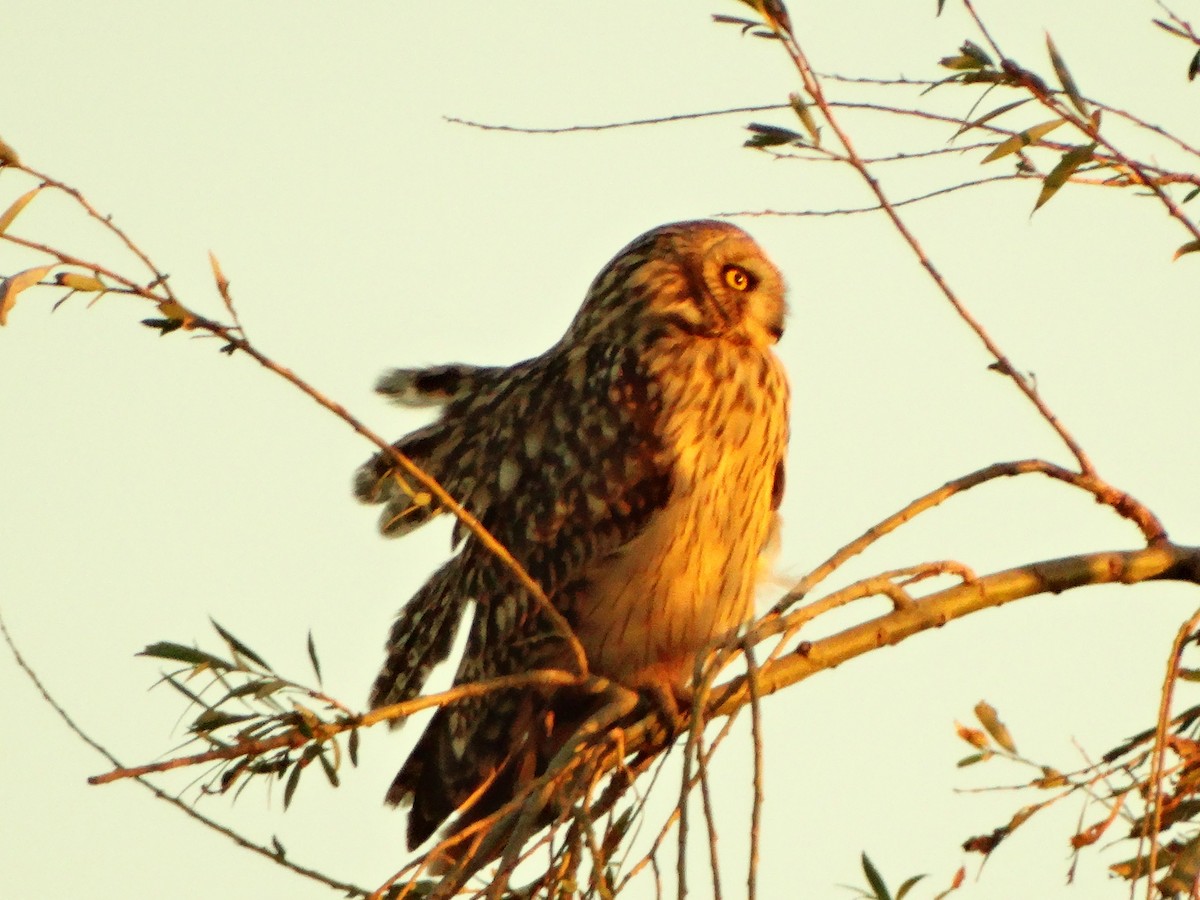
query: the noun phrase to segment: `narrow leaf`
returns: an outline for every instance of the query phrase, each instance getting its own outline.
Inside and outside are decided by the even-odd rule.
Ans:
[[[1200,185],[1194,188],[1182,199],[1181,204],[1187,203],[1196,197],[1200,192]]]
[[[46,265],[21,271],[7,278],[0,282],[0,326],[4,326],[9,312],[15,304],[17,295],[24,290],[36,284],[53,269],[54,265]]]
[[[1012,136],[999,144],[984,158],[983,163],[990,162],[1021,150],[1035,143],[1065,122],[1062,118],[1039,124]]]
[[[987,751],[970,755],[957,761],[956,767],[963,768],[990,759],[994,754],[990,751]]]
[[[996,710],[985,701],[981,701],[974,707],[974,712],[986,730],[999,745],[1011,753],[1016,753],[1015,744],[1007,728],[999,719]],[[1010,828],[1016,828],[1012,824]]]
[[[876,900],[891,900],[891,895],[882,877],[864,851],[861,855],[862,867],[868,883],[875,895]]]
[[[732,16],[720,14],[712,14],[712,18],[714,22],[724,24],[734,24],[742,26],[744,32],[752,28],[758,27],[759,23],[757,22]]]
[[[286,854],[286,850],[276,836],[272,835],[271,843],[276,855],[276,858],[282,860]]]
[[[896,894],[896,900],[902,900],[914,886],[927,876],[926,874],[911,876],[901,885]]]
[[[194,720],[189,730],[195,733],[208,732],[223,727],[255,718],[254,714],[233,714],[214,709],[208,709]]]
[[[298,763],[293,765],[285,787],[283,804],[286,811],[289,807],[298,784],[302,770],[302,766]]]
[[[957,71],[979,70],[985,67],[975,58],[965,54],[960,54],[955,56],[939,58],[939,65],[945,68]]]
[[[357,728],[350,731],[348,742],[348,750],[350,761],[353,766],[357,767],[358,762],[359,732]]]
[[[172,676],[167,674],[165,681],[192,702],[206,709],[210,708],[201,698]]]
[[[814,146],[820,146],[820,134],[814,118],[808,105],[798,93],[789,93],[789,103],[812,139]]]
[[[960,49],[964,55],[977,61],[981,67],[991,66],[993,62],[989,54],[976,44],[971,41],[967,40],[962,45]]]
[[[1189,242],[1178,248],[1173,256],[1173,260],[1176,260],[1186,254],[1200,251],[1200,240]]]
[[[201,665],[207,665],[219,670],[230,670],[234,668],[231,663],[205,651],[172,642],[161,641],[150,645],[135,655],[181,662],[194,666]]]
[[[328,759],[325,753],[320,753],[318,759],[332,787],[336,788],[340,786],[339,779],[335,768]]]
[[[1153,19],[1152,22],[1159,27],[1173,34],[1186,39],[1190,39],[1186,32],[1160,19]]]
[[[1027,97],[1002,106],[987,113],[979,118],[964,125],[956,132],[955,137],[964,133],[974,127],[980,126],[1012,110],[1029,102],[1032,98]]]
[[[803,143],[803,136],[791,130],[776,126],[755,123],[751,123],[746,127],[748,131],[752,132],[753,136],[745,142],[744,146],[756,148],[789,144],[797,142]]]
[[[175,300],[163,300],[157,302],[158,309],[166,317],[168,322],[175,323],[170,330],[185,326],[189,327],[195,318],[193,314]]]
[[[1043,185],[1034,208],[1034,212],[1043,205],[1066,183],[1074,172],[1082,165],[1092,159],[1096,143],[1090,145],[1075,147],[1065,152],[1059,161],[1043,181]]]
[[[1074,80],[1049,34],[1045,37],[1052,65],[1064,91],[1077,111],[1085,117],[1089,116],[1089,112]]]
[[[218,633],[227,643],[235,657],[240,656],[245,657],[269,672],[273,672],[272,668],[257,654],[250,648],[239,640],[210,617],[210,622]]]
[[[1200,72],[1200,50],[1198,50],[1192,58],[1188,66],[1187,75],[1189,81],[1194,80]]]
[[[105,284],[96,276],[70,272],[63,272],[55,276],[54,281],[58,284],[76,291],[91,292],[101,292],[107,289]]]
[[[322,677],[320,665],[312,633],[310,629],[307,639],[307,649],[309,657],[317,679],[318,685],[322,685]]]
[[[41,185],[39,187],[32,189],[19,197],[0,216],[0,234],[4,233],[8,228],[16,217],[42,189]]]

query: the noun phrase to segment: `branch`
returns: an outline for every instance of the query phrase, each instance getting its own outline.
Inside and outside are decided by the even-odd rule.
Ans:
[[[100,293],[117,292],[144,298],[153,303],[166,318],[142,322],[161,329],[163,334],[179,329],[205,332],[226,340],[225,352],[242,351],[262,366],[290,383],[369,441],[395,465],[419,483],[507,568],[534,600],[569,648],[580,677],[588,675],[586,654],[566,619],[553,605],[541,587],[503,545],[493,537],[477,518],[458,502],[432,477],[340,404],[329,398],[287,367],[276,362],[251,344],[239,326],[228,326],[193,312],[175,298],[164,275],[140,248],[107,216],[102,216],[86,200],[78,190],[18,163],[8,162],[0,165],[25,172],[43,182],[37,191],[48,187],[61,191],[82,207],[89,216],[118,238],[155,276],[146,287],[107,268],[59,250],[49,245],[22,239],[0,228],[0,239],[53,257],[59,264],[85,268],[121,284],[121,288],[104,287]],[[226,307],[236,316],[228,290],[228,282],[210,253],[217,290]],[[16,293],[10,281],[0,280],[0,325],[5,311],[15,300]],[[9,225],[16,213],[7,216]]]
[[[144,777],[132,776],[136,782],[151,792],[157,799],[162,800],[194,820],[228,838],[238,845],[262,856],[298,874],[343,892],[347,896],[368,897],[369,891],[352,883],[339,880],[286,859],[282,847],[277,843],[270,847],[256,843],[199,812],[178,798],[166,793]],[[1,616],[0,631],[16,663],[44,700],[74,734],[120,770],[121,764],[117,758],[79,726],[49,692],[36,673],[19,652]]]

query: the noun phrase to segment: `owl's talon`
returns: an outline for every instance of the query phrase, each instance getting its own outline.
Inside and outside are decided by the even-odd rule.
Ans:
[[[673,686],[658,682],[640,685],[639,693],[641,700],[640,709],[656,715],[668,735],[668,743],[672,743],[679,737],[687,732],[690,720],[685,710],[690,709],[690,699],[679,695]]]

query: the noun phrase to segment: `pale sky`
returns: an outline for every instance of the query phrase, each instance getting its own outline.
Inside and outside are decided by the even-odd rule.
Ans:
[[[819,210],[867,204],[863,186],[831,165],[783,162],[741,147],[751,120],[796,127],[785,111],[595,133],[544,136],[478,131],[443,121],[449,115],[513,125],[560,126],[785,101],[797,78],[778,47],[709,20],[744,10],[736,2],[431,4],[281,2],[181,4],[44,0],[7,12],[1,135],[31,165],[82,189],[158,262],[185,303],[220,318],[206,253],[219,256],[250,339],[383,432],[397,437],[422,419],[387,407],[370,389],[384,367],[455,361],[504,364],[539,353],[561,335],[595,272],[629,239],[661,222],[747,210]],[[128,764],[151,761],[183,739],[178,697],[152,685],[161,669],[133,653],[164,638],[219,650],[211,615],[289,675],[308,678],[305,635],[313,631],[330,693],[363,704],[393,614],[448,552],[446,527],[388,543],[349,494],[350,477],[369,445],[275,377],[210,341],[157,336],[137,323],[153,311],[111,296],[89,310],[78,296],[51,316],[54,292],[23,294],[0,338],[4,457],[0,478],[0,611],[22,652],[80,724]],[[1030,599],[868,655],[766,701],[766,805],[760,883],[763,896],[847,897],[865,849],[894,887],[910,874],[931,873],[914,897],[931,897],[966,862],[965,898],[1128,896],[1104,867],[1133,854],[1130,843],[1086,852],[1073,889],[1063,887],[1080,806],[1074,799],[1022,828],[984,867],[958,848],[1040,795],[956,793],[956,789],[1019,783],[1032,775],[1000,763],[961,771],[953,723],[984,698],[997,707],[1026,755],[1066,770],[1081,764],[1077,742],[1094,756],[1151,722],[1174,628],[1196,607],[1194,590],[1164,584]],[[784,586],[905,502],[952,478],[1001,459],[1069,457],[1013,386],[987,368],[988,359],[881,217],[739,217],[789,279],[791,314],[780,352],[793,383],[792,442],[778,583]],[[1195,478],[1196,256],[1169,261],[1186,236],[1154,203],[1120,192],[1070,186],[1031,219],[1036,184],[991,185],[904,209],[906,218],[944,273],[1093,456],[1103,476],[1150,504],[1181,544],[1200,534],[1200,480]],[[69,733],[0,650],[5,734],[0,740],[0,883],[5,897],[325,898],[337,895],[238,848],[131,785],[87,786],[107,764]],[[1197,85],[1184,81],[1189,49],[1152,26],[1155,4],[1125,0],[1096,17],[1092,2],[979,2],[1007,53],[1048,75],[1043,31],[1050,30],[1084,92],[1195,138]],[[1066,487],[1031,478],[991,484],[922,518],[846,569],[838,583],[901,565],[952,557],[982,573],[1071,553],[1137,547],[1136,530]],[[417,730],[363,735],[362,765],[334,792],[313,772],[286,813],[260,790],[200,800],[200,809],[260,842],[276,834],[295,861],[372,888],[402,864],[404,815],[382,807],[382,794]],[[810,0],[792,10],[798,35],[819,70],[879,76],[940,77],[935,61],[975,35],[956,2],[887,3]],[[726,897],[743,895],[752,775],[744,730],[720,751],[716,772]],[[38,198],[12,230],[131,272],[134,266],[66,203]],[[894,199],[986,173],[978,152],[877,171]],[[939,146],[952,131],[859,114],[844,117],[866,152]],[[33,184],[8,170],[0,174],[0,209]],[[965,114],[978,94],[940,88],[938,107]],[[697,827],[692,882],[704,897],[705,848]],[[0,274],[34,263],[0,243]],[[157,782],[184,791],[194,775],[171,772]],[[914,88],[883,95],[902,105],[921,102]],[[885,608],[879,602],[848,614],[841,625]],[[831,86],[834,97],[881,97]],[[654,896],[648,880],[628,896]]]

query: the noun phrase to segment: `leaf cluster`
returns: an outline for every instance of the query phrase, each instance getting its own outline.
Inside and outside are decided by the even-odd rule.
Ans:
[[[176,752],[198,743],[219,756],[203,778],[203,792],[225,794],[236,788],[234,798],[256,777],[284,782],[283,807],[289,808],[303,772],[315,761],[333,787],[339,786],[338,771],[345,757],[357,765],[358,743],[357,717],[319,690],[280,676],[261,656],[215,621],[211,623],[225,645],[226,655],[166,640],[148,646],[137,655],[185,665],[163,674],[158,684],[171,687],[189,701],[184,714],[192,716],[185,727],[191,736]],[[308,656],[319,685],[322,676],[316,648],[310,633],[307,644]],[[348,734],[345,755],[339,741],[343,734]]]
[[[1019,807],[1006,822],[987,833],[973,836],[962,843],[965,850],[988,857],[1014,832],[1045,810],[1072,798],[1080,804],[1079,828],[1069,836],[1072,875],[1083,850],[1107,836],[1115,841],[1136,843],[1135,854],[1108,867],[1114,875],[1135,883],[1151,874],[1151,856],[1157,889],[1162,897],[1189,896],[1200,868],[1200,705],[1193,705],[1170,720],[1165,746],[1169,754],[1168,764],[1156,781],[1154,766],[1156,728],[1148,728],[1108,750],[1098,761],[1069,772],[1019,754],[1011,735],[989,704],[981,703],[974,709],[982,730],[956,723],[957,735],[976,751],[958,762],[961,768],[997,759],[1037,773],[1023,784],[986,789],[1035,791],[1047,796]],[[1181,669],[1177,675],[1179,681],[1196,681],[1196,669]]]

